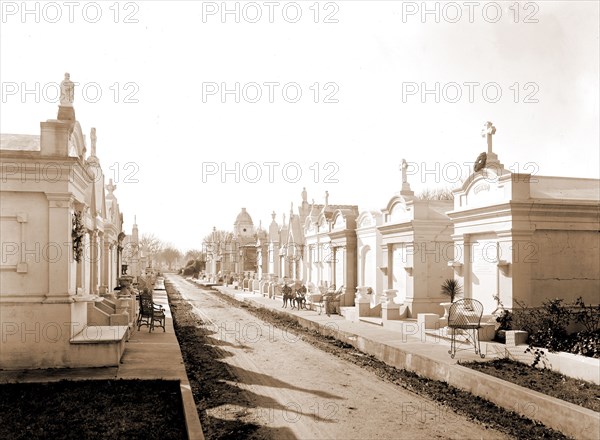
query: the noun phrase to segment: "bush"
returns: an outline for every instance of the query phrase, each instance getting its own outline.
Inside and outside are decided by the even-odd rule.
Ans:
[[[528,332],[528,341],[529,345],[547,349],[552,352],[562,351],[596,358],[600,358],[600,306],[586,306],[581,297],[576,300],[574,304],[568,305],[563,304],[563,299],[545,300],[540,308],[528,308],[518,302],[520,309],[513,310],[513,328],[524,330]],[[573,322],[582,325],[585,330],[570,334],[567,329]]]

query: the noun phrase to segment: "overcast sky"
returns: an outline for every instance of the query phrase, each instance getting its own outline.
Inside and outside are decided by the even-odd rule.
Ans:
[[[97,154],[108,177],[115,179],[128,234],[135,214],[141,233],[152,233],[183,250],[199,247],[211,228],[230,229],[241,208],[245,206],[256,224],[269,225],[274,210],[278,221],[300,202],[301,189],[306,186],[309,202],[323,203],[325,190],[329,191],[331,204],[357,204],[361,210],[383,208],[401,185],[399,165],[403,157],[411,164],[409,180],[415,192],[428,187],[453,187],[487,145],[479,132],[487,119],[495,124],[494,149],[505,166],[513,171],[555,176],[599,177],[599,2],[427,2],[427,12],[421,2],[369,1],[227,2],[227,15],[222,2],[175,1],[101,2],[27,2],[28,13],[21,2],[3,1],[0,28],[0,80],[2,84],[1,132],[39,134],[39,122],[57,117],[57,87],[66,71],[77,84],[74,107],[84,133],[97,128]]]

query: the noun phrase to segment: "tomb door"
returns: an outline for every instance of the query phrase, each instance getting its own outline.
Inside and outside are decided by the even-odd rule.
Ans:
[[[362,271],[363,277],[361,285],[375,289],[375,272],[376,270],[374,258],[375,258],[374,252],[367,246],[364,251],[362,260],[363,266]]]
[[[395,302],[401,304],[405,302],[406,298],[407,274],[405,268],[407,256],[406,246],[403,242],[399,244],[394,244],[392,249],[393,255],[393,267],[392,271],[393,289],[397,290]]]
[[[471,290],[465,293],[472,298],[480,301],[484,307],[484,313],[489,313],[495,309],[496,303],[493,297],[496,290],[497,272],[497,252],[498,246],[496,238],[486,237],[482,237],[473,239],[469,247],[470,254],[469,258],[470,268],[467,282]]]

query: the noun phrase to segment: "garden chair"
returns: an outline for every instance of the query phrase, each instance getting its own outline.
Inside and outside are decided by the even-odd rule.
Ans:
[[[331,316],[331,314],[340,313],[340,304],[343,293],[344,286],[342,284],[336,291],[335,287],[334,283],[323,297],[324,306],[327,316]]]
[[[470,341],[474,344],[475,353],[483,358],[486,356],[481,352],[480,345],[479,330],[481,327],[481,319],[483,312],[483,307],[482,303],[474,299],[466,298],[452,302],[448,314],[448,327],[451,333],[451,349],[448,351],[453,359],[456,353],[456,336],[459,331],[463,329],[463,333],[466,337],[468,343]]]
[[[162,327],[164,332],[166,331],[165,326],[166,316],[162,306],[154,304],[151,292],[147,289],[145,289],[139,296],[139,313],[137,321],[138,331],[140,330],[141,326],[145,325],[149,326],[149,333],[156,327]]]

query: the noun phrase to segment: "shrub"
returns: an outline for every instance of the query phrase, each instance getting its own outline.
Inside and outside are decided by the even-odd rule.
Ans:
[[[521,309],[513,310],[513,327],[527,331],[529,335],[528,340],[529,345],[547,349],[552,352],[561,351],[592,357],[600,358],[600,306],[586,306],[581,296],[571,305],[563,305],[563,299],[545,300],[540,308],[527,308],[524,304],[517,302]],[[569,335],[567,328],[571,323],[577,323],[583,326],[584,330]]]
[[[512,330],[513,313],[509,310],[504,309],[499,316],[498,315],[495,321],[499,323],[499,327],[498,330]]]

